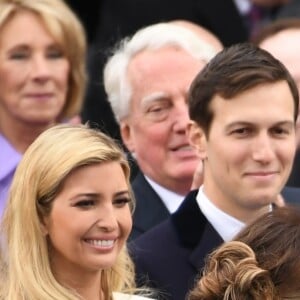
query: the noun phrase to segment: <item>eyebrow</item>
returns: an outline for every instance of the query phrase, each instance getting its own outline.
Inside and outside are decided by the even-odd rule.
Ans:
[[[129,195],[129,193],[130,195],[129,190],[123,190],[125,191],[121,191],[114,194],[114,196],[122,196]]]
[[[147,105],[147,104],[152,102],[157,101],[165,97],[166,97],[167,94],[163,92],[154,92],[152,93],[148,95],[147,95],[141,99],[141,106],[143,106]]]
[[[242,121],[235,121],[231,123],[230,123],[225,126],[226,131],[227,130],[235,126],[256,126],[256,124],[252,122]],[[295,123],[294,121],[286,120],[284,121],[280,121],[275,123],[271,125],[271,127],[278,126],[289,126],[293,127]]]
[[[11,45],[10,46],[7,50],[10,51],[21,50],[25,49],[24,50],[30,49],[32,48],[30,43],[24,42],[20,42],[22,43],[18,43]],[[54,41],[45,45],[45,48],[62,48],[62,45],[59,43]]]
[[[84,197],[94,198],[92,199],[101,198],[102,194],[100,193],[78,193],[80,194],[76,194],[74,197],[70,198],[70,201],[74,200],[74,198],[85,196]],[[115,193],[114,195],[113,193],[113,197],[123,196],[127,195],[129,196],[130,194],[128,190],[123,190],[125,191],[120,191]]]

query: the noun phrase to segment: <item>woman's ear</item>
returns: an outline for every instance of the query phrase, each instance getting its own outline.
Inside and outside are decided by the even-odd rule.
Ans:
[[[207,141],[206,136],[203,130],[196,122],[192,121],[190,121],[188,125],[187,132],[190,144],[196,149],[201,160],[203,160],[207,157],[206,152],[206,147]]]
[[[49,232],[48,228],[49,224],[48,226],[49,221],[48,217],[43,217],[41,221],[40,220],[40,225],[41,231],[44,236],[47,236]]]

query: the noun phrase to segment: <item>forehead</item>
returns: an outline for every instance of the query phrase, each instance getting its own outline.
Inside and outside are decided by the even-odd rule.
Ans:
[[[213,119],[212,124],[220,122],[221,123],[239,122],[258,123],[264,123],[268,122],[272,123],[288,121],[294,122],[294,110],[295,110],[293,97],[286,81],[278,81],[280,82],[273,83],[261,84],[237,95],[230,99],[223,99],[220,95],[216,95],[211,102],[210,109],[213,113]]]
[[[16,44],[23,44],[33,43],[37,41],[48,43],[54,41],[54,38],[45,24],[39,16],[33,12],[27,10],[23,10],[11,15],[11,16],[2,26],[0,30],[0,43],[8,47],[13,46]]]
[[[203,67],[206,63],[195,58],[184,50],[172,47],[165,47],[157,50],[146,50],[139,53],[132,59],[128,66],[128,75],[134,96],[141,97],[148,96],[148,94],[154,93],[171,92],[177,90],[185,89],[185,93],[187,91],[193,79],[196,75]]]
[[[287,29],[280,32],[268,38],[260,44],[260,47],[266,50],[283,63],[293,75],[300,74],[300,29]]]
[[[121,184],[127,186],[127,181],[125,173],[119,161],[108,161],[106,162],[96,163],[91,165],[81,166],[71,171],[65,179],[62,186],[62,190],[70,188],[80,189],[83,187],[92,187],[96,189],[105,187],[107,188]],[[110,184],[109,180],[105,180],[109,174],[109,176],[114,176],[114,182]],[[103,180],[99,180],[100,177]]]
[[[199,65],[199,60],[195,58],[185,50],[174,47],[170,46],[151,50],[145,50],[138,53],[132,58],[128,66],[128,73],[131,78],[141,75],[145,76],[151,76],[157,72],[168,72],[171,74],[172,70],[176,69],[184,72],[188,72],[195,63]]]

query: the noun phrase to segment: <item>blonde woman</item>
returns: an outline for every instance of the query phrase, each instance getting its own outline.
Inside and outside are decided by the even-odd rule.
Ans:
[[[81,24],[72,11],[66,6],[62,0],[0,0],[0,150],[0,216],[6,201],[8,190],[15,170],[24,152],[40,133],[55,124],[67,121],[79,114],[82,105],[86,79],[85,61],[86,49],[85,35]]]
[[[34,141],[25,153],[16,171],[3,219],[1,235],[2,248],[1,257],[0,299],[11,300],[80,300],[106,300],[113,299],[113,292],[116,292],[116,299],[135,299],[135,296],[130,296],[135,290],[133,265],[127,253],[126,242],[132,226],[131,213],[135,204],[129,182],[129,167],[126,159],[119,147],[108,137],[97,131],[81,125],[57,125],[45,131]],[[120,294],[125,291],[129,296]]]

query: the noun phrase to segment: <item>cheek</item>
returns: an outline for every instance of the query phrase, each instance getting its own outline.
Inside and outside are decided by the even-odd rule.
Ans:
[[[123,211],[118,213],[118,221],[120,225],[121,229],[123,233],[126,238],[126,240],[131,231],[132,227],[132,216],[129,207],[125,210]]]
[[[23,84],[24,80],[25,80],[26,76],[24,76],[24,72],[20,71],[22,70],[17,70],[11,69],[13,70],[0,70],[0,80],[1,94],[2,94],[11,90],[15,89],[18,85]]]
[[[293,159],[296,151],[296,139],[292,141],[291,142],[289,147],[281,148],[279,148],[278,152],[278,156],[281,160],[288,161],[291,163],[293,163]]]
[[[68,89],[68,85],[70,76],[70,65],[68,61],[64,61],[66,62],[62,62],[61,65],[57,66],[57,68],[55,71],[56,80],[59,84],[60,86],[66,90]]]
[[[170,136],[170,130],[168,126],[169,125],[165,123],[153,124],[145,123],[140,126],[138,131],[142,139],[144,139],[144,143],[149,145],[149,147],[161,147],[161,145],[166,145]],[[143,144],[143,147],[145,150],[144,146]]]
[[[53,214],[52,217],[49,221],[48,231],[50,239],[54,242],[54,241],[58,241],[66,238],[67,239],[75,235],[80,235],[80,231],[76,228],[79,227],[83,223],[81,219],[80,221],[79,215],[77,218],[73,215],[69,215],[66,211],[62,213],[52,211]],[[76,222],[72,221],[76,219]]]
[[[210,160],[218,162],[222,165],[226,164],[227,165],[237,166],[239,167],[243,166],[246,161],[251,157],[251,155],[249,151],[249,145],[237,143],[231,143],[227,141],[224,140],[223,142],[221,141],[218,143],[210,144],[207,149],[207,154]],[[224,147],[225,143],[228,146]]]

